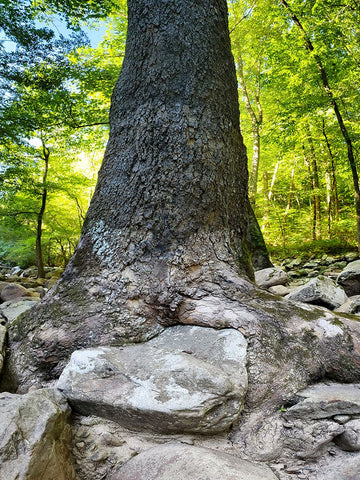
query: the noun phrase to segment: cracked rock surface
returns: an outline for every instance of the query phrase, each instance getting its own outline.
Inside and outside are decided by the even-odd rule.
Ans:
[[[167,329],[164,333],[144,344],[119,347],[87,349],[74,352],[68,365],[63,372],[57,385],[69,400],[74,410],[82,414],[95,415],[113,420],[130,429],[158,432],[195,432],[205,434],[224,431],[240,416],[247,387],[246,358],[246,341],[241,333],[233,329],[216,330],[209,328],[185,326],[177,326]]]

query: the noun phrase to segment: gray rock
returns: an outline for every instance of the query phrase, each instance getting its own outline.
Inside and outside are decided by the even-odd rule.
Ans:
[[[336,451],[336,455],[329,455],[323,459],[320,464],[316,469],[316,473],[310,476],[308,480],[358,480],[360,477],[360,453]]]
[[[335,415],[334,418],[335,421],[340,424],[344,424],[351,420],[351,417],[348,415]]]
[[[25,299],[14,302],[15,301],[7,301],[0,305],[0,312],[3,317],[9,322],[14,320],[20,316],[24,312],[28,310],[34,306],[39,300],[39,298],[33,297],[30,299]]]
[[[6,331],[7,331],[6,327],[0,324],[0,375],[3,367],[5,357],[6,337]]]
[[[349,263],[343,271],[339,275],[337,279],[337,283],[343,287],[348,296],[351,296],[360,294],[360,260],[356,260],[356,261]]]
[[[359,254],[355,252],[350,252],[346,254],[345,255],[345,260],[348,262],[352,262],[358,259],[359,259]]]
[[[300,268],[298,269],[289,271],[288,274],[289,277],[294,278],[307,277],[309,273],[308,269]]]
[[[360,384],[319,383],[309,387],[297,393],[300,398],[299,402],[287,410],[286,417],[319,419],[333,417],[337,415],[356,415],[360,414]]]
[[[287,434],[284,438],[284,449],[285,449],[291,452],[290,457],[294,457],[301,459],[316,459],[326,453],[330,443],[337,437],[344,432],[344,426],[330,420],[325,419],[317,420],[310,419],[306,421],[302,420],[294,420],[292,429],[287,429]]]
[[[268,287],[270,288],[268,290],[272,293],[280,296],[284,296],[290,293],[290,289],[286,287],[283,285],[274,285],[276,286]]]
[[[11,276],[16,275],[20,275],[22,272],[22,270],[20,266],[16,266],[11,269],[10,274]]]
[[[312,279],[304,285],[295,290],[285,297],[290,300],[302,302],[326,307],[332,309],[336,308],[345,303],[347,297],[343,289],[335,284],[335,282],[330,279],[323,276],[320,276]]]
[[[332,264],[332,269],[341,271],[342,270],[347,266],[347,262],[345,261],[339,261]]]
[[[288,276],[285,271],[279,268],[275,267],[272,267],[260,270],[255,272],[255,281],[258,286],[262,288],[268,288],[272,286],[279,285],[283,285],[287,284],[289,280]]]
[[[284,415],[284,412],[277,412],[269,417],[265,415],[261,422],[257,424],[255,428],[249,424],[243,423],[238,431],[233,437],[233,441],[243,444],[245,452],[247,457],[258,461],[271,462],[277,462],[281,461],[288,462],[290,458],[305,459],[313,459],[321,457],[326,451],[333,439],[344,432],[344,426],[337,423],[329,419],[295,418]]]
[[[119,471],[112,476],[110,480],[195,480],[276,480],[276,477],[268,467],[253,463],[228,454],[213,450],[186,445],[173,443],[160,446],[150,449],[136,456],[119,469]]]
[[[37,268],[36,266],[32,266],[24,270],[20,276],[23,277],[36,277],[37,275]]]
[[[302,260],[301,257],[297,257],[287,264],[287,268],[290,269],[292,269],[301,265],[302,264]]]
[[[25,395],[18,395],[7,393],[0,393],[0,478],[8,480],[37,480],[41,479],[72,480],[75,476],[70,455],[71,432],[68,421],[69,409],[63,396],[55,390],[45,389],[31,392]]]
[[[311,260],[307,262],[303,265],[303,268],[313,269],[314,268],[318,268],[321,263],[321,261],[319,260]]]
[[[9,282],[5,281],[0,281],[0,294],[3,289],[4,288],[9,285]]]
[[[241,333],[233,329],[215,330],[210,328],[183,326],[177,326],[168,329],[156,338],[146,343],[119,348],[115,347],[80,350],[73,353],[70,362],[63,372],[58,382],[58,387],[68,398],[75,411],[87,415],[95,415],[113,420],[129,429],[159,432],[195,432],[206,434],[226,430],[238,418],[241,411],[247,387],[246,358],[246,341]]]
[[[326,265],[330,265],[336,262],[338,259],[334,257],[330,256],[326,256],[323,260],[323,264]]]
[[[354,314],[360,313],[360,295],[355,295],[353,296],[348,298],[345,303],[336,309],[337,312],[340,312]]]
[[[320,275],[320,271],[318,270],[311,270],[310,272],[309,270],[308,276],[307,274],[308,278],[314,278],[319,276]]]
[[[335,443],[342,449],[346,451],[360,451],[360,419],[354,419],[356,420],[351,420],[344,425],[345,431],[340,435],[335,438]]]
[[[8,285],[4,287],[1,291],[0,297],[3,302],[9,301],[23,297],[31,296],[31,294],[27,289],[20,285],[15,283],[9,283]]]

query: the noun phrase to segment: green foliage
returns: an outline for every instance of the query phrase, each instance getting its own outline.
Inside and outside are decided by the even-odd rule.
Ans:
[[[0,72],[2,89],[5,93],[0,102],[0,109],[2,120],[0,130],[0,213],[2,227],[0,233],[0,262],[5,263],[33,264],[41,252],[35,251],[36,233],[41,230],[42,255],[48,264],[65,264],[69,259],[78,240],[82,224],[96,181],[96,175],[103,153],[108,133],[108,113],[111,91],[120,71],[123,55],[126,26],[126,17],[122,16],[114,22],[113,30],[118,32],[117,38],[109,34],[96,50],[87,46],[81,31],[66,39],[47,28],[36,28],[35,20],[41,10],[41,20],[45,22],[56,2],[38,2],[35,9],[26,1],[16,13],[15,2],[8,0],[6,4],[9,8],[3,23],[3,47],[0,52],[3,65],[8,64],[8,70]],[[62,6],[61,13],[65,14],[69,24],[80,14],[73,2]],[[90,16],[104,15],[99,9],[100,4],[88,5],[84,2],[77,2],[93,12]],[[4,45],[9,40],[16,43],[16,48],[7,50]],[[28,46],[26,32],[32,37],[32,43]],[[13,29],[12,22],[19,27]]]
[[[301,22],[314,47],[312,54],[305,48],[304,38],[281,3],[268,0],[249,1],[245,0],[234,0],[229,4],[230,14],[230,28],[235,60],[242,54],[245,81],[251,102],[255,105],[257,95],[260,99],[263,115],[261,130],[260,163],[255,210],[267,242],[272,250],[277,249],[289,253],[303,244],[308,248],[317,249],[317,241],[339,242],[344,245],[356,245],[356,225],[352,179],[347,157],[347,149],[329,97],[324,89],[315,55],[321,57],[334,97],[340,106],[357,155],[360,149],[359,138],[360,85],[359,10],[356,2],[347,2],[341,5],[325,0],[312,1],[292,0],[288,3]],[[240,93],[240,102],[242,129],[249,153],[252,148],[251,121],[244,100]],[[316,219],[314,205],[315,200],[319,205]],[[260,71],[256,76],[256,67],[260,64]]]

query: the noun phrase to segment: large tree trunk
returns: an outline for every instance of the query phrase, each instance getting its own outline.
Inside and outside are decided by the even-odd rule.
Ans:
[[[60,356],[79,347],[97,344],[115,344],[146,339],[159,331],[160,325],[178,321],[179,307],[200,285],[211,281],[219,265],[226,265],[243,275],[253,276],[246,237],[248,212],[246,151],[240,134],[237,83],[228,30],[226,1],[213,0],[161,2],[156,0],[129,1],[128,33],[125,57],[120,78],[114,90],[110,115],[110,137],[94,195],[84,225],[80,242],[62,278],[55,289],[31,315],[35,324],[50,322],[56,330],[52,339],[38,337],[41,353],[34,355],[36,364],[43,361],[46,369],[56,366]]]

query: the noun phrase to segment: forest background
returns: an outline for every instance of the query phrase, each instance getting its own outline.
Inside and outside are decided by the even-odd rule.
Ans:
[[[358,248],[360,227],[360,195],[358,178],[360,94],[360,4],[354,0],[335,2],[331,0],[255,0],[251,1],[229,0],[229,27],[238,77],[241,126],[249,158],[249,196],[272,257],[282,258],[305,251],[334,253]],[[124,54],[126,35],[126,0],[83,1],[32,0],[0,0],[0,263],[26,266],[36,263],[41,277],[45,265],[64,265],[69,259],[78,240],[83,220],[91,198],[108,136],[108,114],[112,89],[119,75]],[[105,31],[102,41],[93,47],[84,31]]]

